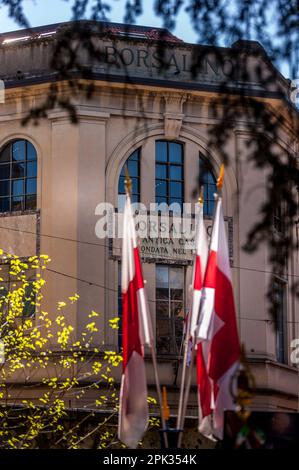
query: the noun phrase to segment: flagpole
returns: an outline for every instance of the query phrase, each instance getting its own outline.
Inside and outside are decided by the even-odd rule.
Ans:
[[[190,327],[192,310],[190,307],[190,312],[188,318],[186,330],[184,345],[184,351],[183,364],[181,384],[178,413],[177,422],[177,430],[179,431],[183,429],[184,423],[184,417],[186,413],[186,410],[191,380],[189,377],[191,377],[192,365],[194,357],[194,343],[192,335],[191,356],[191,361],[187,372],[187,363],[189,346],[190,336]],[[203,196],[203,192],[201,190],[201,194],[198,200],[198,203],[203,206],[204,200]],[[181,445],[182,437],[182,432],[180,432],[178,440],[178,447],[182,446]],[[187,384],[185,389],[186,376],[187,378]],[[192,280],[192,288],[193,286],[194,278]],[[185,393],[187,394],[185,399]],[[193,274],[194,277],[194,271]]]
[[[169,447],[166,423],[164,409],[162,396],[160,383],[158,373],[157,363],[154,345],[151,342],[151,346],[150,346],[153,364],[155,378],[157,393],[160,410],[163,436],[164,445],[167,450]]]
[[[183,429],[185,421],[188,400],[190,392],[192,377],[192,372],[195,352],[195,348],[196,344],[195,335],[193,335],[192,338],[191,353],[190,364],[188,368],[186,388],[181,391],[178,415],[177,429]],[[224,165],[222,164],[220,168],[220,172],[219,177],[217,181],[217,194],[215,195],[215,199],[221,196],[224,177]],[[184,365],[183,366],[182,381],[185,380],[186,373],[188,348],[188,343],[185,342]],[[181,445],[182,439],[182,433],[180,433],[178,439],[178,449]],[[204,292],[200,300],[199,313],[200,312],[204,297]],[[203,203],[203,198],[200,198],[199,202]]]
[[[189,341],[190,337],[190,322],[191,314],[190,312],[188,318],[187,322],[186,331],[184,342],[184,350],[183,365],[181,383],[180,392],[179,405],[178,412],[177,423],[176,427],[178,432],[182,430],[182,420],[184,408],[184,400],[185,384],[187,368],[188,350]],[[178,440],[178,447],[180,447],[181,439],[181,433]]]
[[[155,380],[159,406],[160,407],[161,421],[163,433],[163,437],[164,443],[165,448],[168,448],[168,438],[166,432],[166,423],[164,415],[163,403],[160,383],[159,379],[157,363],[155,351],[155,347],[151,339],[150,345],[150,349],[152,358]],[[126,164],[125,169],[126,178],[125,176],[125,187],[126,195],[129,199],[131,197],[132,181],[129,175],[128,168]]]

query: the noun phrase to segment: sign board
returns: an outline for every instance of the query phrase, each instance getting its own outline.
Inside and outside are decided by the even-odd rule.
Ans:
[[[170,231],[170,236],[166,237],[163,236],[163,229],[159,230],[158,236],[154,234],[156,236],[139,237],[139,250],[143,261],[147,263],[160,263],[190,265],[193,263],[195,250],[195,237],[176,236],[179,234],[174,234],[174,229],[172,226],[172,219],[169,223]],[[233,221],[232,217],[225,217],[225,222],[227,233],[230,260],[232,265],[233,257]],[[119,260],[121,257],[121,250],[122,238],[115,238],[110,238],[110,258]],[[206,218],[205,222],[208,238],[210,238],[212,229],[212,222],[211,218]],[[162,218],[159,217],[160,227],[162,227]],[[138,231],[138,226],[135,227]]]

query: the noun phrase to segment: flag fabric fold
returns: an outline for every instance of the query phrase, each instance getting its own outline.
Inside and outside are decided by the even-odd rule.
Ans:
[[[206,228],[204,223],[203,212],[203,204],[199,204],[199,209],[196,238],[196,254],[195,263],[193,271],[193,277],[192,282],[193,286],[192,299],[192,303],[190,325],[190,334],[192,338],[194,337],[196,328],[198,323],[199,312],[202,294],[203,281],[205,274],[208,255],[208,242]]]
[[[193,278],[192,283],[193,287],[191,316],[190,327],[190,337],[196,339],[199,319],[200,308],[202,303],[203,286],[208,256],[208,244],[207,233],[204,221],[203,212],[203,204],[200,204],[198,218],[196,240],[196,254],[193,272]],[[205,435],[212,438],[211,409],[211,381],[207,374],[206,365],[207,345],[199,342],[196,347],[197,380],[198,386],[199,426],[199,430]]]
[[[197,339],[197,378],[198,382],[200,421],[199,430],[208,437],[215,436],[219,439],[223,439],[223,426],[224,410],[235,408],[231,391],[231,380],[239,366],[240,348],[237,327],[230,267],[229,256],[222,206],[222,199],[218,196],[216,204],[216,209],[211,239],[210,248],[203,284],[202,299],[198,327],[196,331]]]
[[[118,435],[119,439],[130,448],[136,448],[147,428],[149,416],[147,398],[147,386],[144,359],[144,345],[149,345],[152,340],[152,332],[144,286],[142,271],[136,237],[134,221],[131,206],[130,197],[127,195],[123,218],[122,272],[122,317],[123,359],[123,370],[121,384]]]

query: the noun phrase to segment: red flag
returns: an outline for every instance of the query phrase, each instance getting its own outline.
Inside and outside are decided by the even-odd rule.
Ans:
[[[211,240],[210,251],[204,281],[203,298],[197,335],[199,341],[197,359],[198,383],[203,418],[211,416],[213,411],[213,434],[221,440],[223,436],[223,414],[225,409],[235,409],[231,392],[231,379],[239,365],[240,348],[237,327],[230,268],[228,248],[222,209],[222,199],[218,197]],[[206,422],[202,422],[201,432],[207,434],[205,427]]]
[[[193,276],[192,310],[190,326],[190,331],[191,337],[196,336],[199,318],[199,311],[202,300],[203,288],[203,284],[205,275],[208,256],[208,245],[207,234],[203,216],[203,205],[200,205],[196,243],[196,255]],[[196,347],[198,387],[198,394],[199,416],[200,425],[199,430],[206,435],[210,437],[212,436],[210,415],[211,415],[211,387],[210,380],[207,374],[204,357],[205,355],[205,345],[199,343]]]
[[[195,263],[193,271],[193,280],[192,305],[190,323],[190,335],[192,338],[194,337],[196,328],[198,324],[199,312],[202,294],[203,281],[206,269],[207,260],[208,256],[208,244],[206,228],[204,223],[203,212],[203,204],[200,204],[199,209],[199,213],[197,229],[196,242],[196,254]]]
[[[139,442],[147,428],[148,420],[147,388],[143,350],[144,344],[150,344],[152,337],[144,288],[144,284],[136,237],[134,222],[130,199],[127,195],[124,213],[122,259],[122,290],[123,368],[120,397],[120,405],[118,435],[119,439],[129,447],[136,448]]]

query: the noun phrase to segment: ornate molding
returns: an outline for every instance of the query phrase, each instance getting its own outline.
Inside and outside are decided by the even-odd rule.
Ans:
[[[184,116],[183,111],[183,105],[188,98],[188,94],[166,94],[164,97],[165,102],[164,125],[164,131],[166,139],[178,139],[180,132]]]
[[[77,106],[76,109],[77,116],[79,123],[88,121],[91,122],[106,122],[110,118],[110,114],[105,112],[101,112],[89,107],[81,106]],[[58,109],[54,109],[48,113],[48,118],[54,123],[63,123],[67,122],[71,124],[69,113],[65,110]]]

